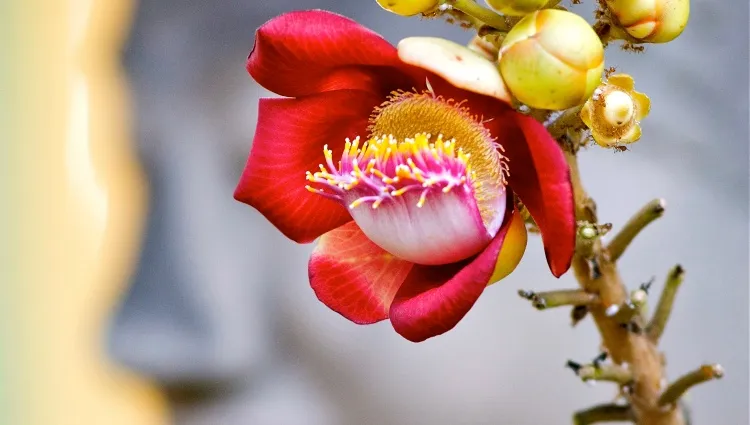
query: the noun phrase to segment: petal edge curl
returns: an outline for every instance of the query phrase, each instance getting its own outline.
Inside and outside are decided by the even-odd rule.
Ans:
[[[305,172],[318,169],[318,165],[324,160],[323,149],[325,144],[338,153],[342,151],[346,137],[353,137],[366,131],[368,113],[380,100],[368,93],[354,90],[343,90],[323,93],[299,99],[261,99],[258,111],[258,122],[250,153],[244,170],[234,193],[235,199],[256,208],[276,227],[289,238],[300,243],[308,243],[328,231],[336,228],[352,219],[345,207],[306,190]]]
[[[323,235],[320,239],[309,260],[308,269],[310,283],[318,299],[327,306],[352,322],[359,324],[370,324],[386,319],[392,301],[398,289],[414,264],[397,258],[380,248],[367,238],[354,222],[350,222]]]
[[[510,187],[519,197],[533,217],[541,232],[547,260],[553,276],[559,277],[569,269],[574,251],[576,226],[574,197],[569,168],[562,150],[543,125],[531,117],[512,111],[507,111],[504,119],[497,119],[486,123],[503,147],[509,162],[510,174],[508,178]]]
[[[495,265],[514,214],[512,199],[509,195],[505,222],[489,245],[480,253],[474,257],[461,262],[440,266],[427,266],[415,265],[410,272],[396,295],[390,309],[390,320],[396,332],[412,342],[420,342],[453,329],[468,312],[475,303],[487,285],[495,269]]]

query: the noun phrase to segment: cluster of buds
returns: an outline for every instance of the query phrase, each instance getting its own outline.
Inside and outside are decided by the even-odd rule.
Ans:
[[[607,0],[601,3],[598,15],[600,22],[593,26],[584,19],[560,6],[558,0],[485,0],[488,9],[471,0],[376,0],[384,9],[402,16],[434,16],[445,12],[470,17],[474,25],[478,22],[491,30],[488,36],[477,36],[468,47],[494,64],[504,87],[501,91],[506,93],[518,104],[541,111],[580,110],[579,121],[590,129],[593,140],[602,147],[619,148],[641,139],[640,121],[649,113],[650,103],[648,96],[633,90],[633,78],[624,74],[613,75],[603,81],[605,62],[604,48],[608,40],[619,38],[638,43],[664,43],[672,40],[681,34],[687,23],[689,15],[689,0]],[[605,37],[596,30],[599,23],[610,29]]]
[[[635,80],[629,75],[605,69],[605,48],[611,40],[623,40],[625,49],[642,50],[643,43],[668,43],[683,33],[689,18],[689,0],[599,0],[594,25],[560,5],[560,0],[484,0],[488,8],[472,0],[376,0],[383,8],[403,16],[449,14],[451,20],[462,19],[464,26],[477,28],[477,33],[467,48],[451,44],[433,52],[422,44],[401,43],[398,55],[408,63],[419,65],[465,89],[508,101],[546,124],[551,135],[574,156],[584,137],[567,137],[587,129],[595,143],[601,147],[621,149],[641,138],[641,121],[650,113],[650,98],[635,90]],[[692,386],[724,376],[719,364],[705,364],[667,385],[658,346],[684,273],[681,266],[675,266],[669,273],[654,312],[649,315],[646,307],[650,282],[628,293],[616,270],[617,261],[638,233],[664,213],[664,201],[658,198],[642,208],[606,244],[601,238],[612,229],[612,224],[598,224],[594,201],[585,197],[578,205],[587,219],[579,222],[575,252],[580,258],[576,277],[583,288],[540,292],[522,290],[518,293],[539,310],[565,306],[573,308],[571,315],[574,325],[590,312],[599,325],[609,353],[598,357],[591,364],[567,363],[579,378],[587,382],[610,381],[619,385],[619,394],[627,403],[604,404],[576,413],[574,423],[582,425],[614,421],[629,421],[641,424],[684,424],[681,398]],[[472,73],[454,64],[472,62]],[[611,342],[623,336],[622,328],[628,332],[622,342]],[[633,340],[640,346],[634,358]],[[608,355],[613,359],[611,364],[605,363]]]

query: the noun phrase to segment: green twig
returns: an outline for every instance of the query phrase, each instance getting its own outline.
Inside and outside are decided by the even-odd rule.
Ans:
[[[446,0],[445,4],[449,5],[469,16],[479,20],[496,29],[501,31],[508,32],[511,28],[511,27],[504,17],[487,8],[483,7],[472,0]]]
[[[665,210],[666,202],[662,199],[655,199],[650,202],[640,209],[623,227],[613,238],[607,247],[611,261],[616,262],[621,256],[632,241],[646,226],[656,219],[662,216]]]
[[[559,290],[535,293],[531,291],[521,290],[518,291],[519,296],[531,301],[532,306],[540,310],[563,306],[591,305],[599,302],[598,296],[580,289],[572,289],[570,290]]]
[[[631,371],[615,364],[602,364],[579,365],[575,362],[569,361],[567,366],[571,368],[582,381],[602,381],[613,382],[622,385],[627,385],[633,382],[633,376]]]
[[[647,334],[650,340],[657,343],[662,334],[671,313],[677,290],[681,284],[684,278],[684,269],[679,265],[675,265],[670,271],[653,316],[646,329]]]
[[[602,404],[576,413],[573,418],[574,425],[590,425],[607,422],[614,422],[633,421],[633,415],[630,407],[626,405],[608,404]]]
[[[723,377],[724,371],[721,365],[716,364],[704,365],[697,369],[685,375],[678,379],[673,383],[663,392],[658,401],[660,406],[667,406],[675,403],[692,387],[705,382]]]

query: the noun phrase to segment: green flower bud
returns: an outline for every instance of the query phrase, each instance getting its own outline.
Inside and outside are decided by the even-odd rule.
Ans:
[[[496,11],[509,16],[522,16],[533,12],[543,8],[550,0],[485,0],[488,6]]]
[[[376,0],[379,5],[384,9],[401,16],[412,16],[417,14],[430,12],[436,9],[439,3],[439,0]]]
[[[607,6],[619,22],[620,26],[631,36],[639,40],[652,43],[663,43],[671,41],[682,33],[688,22],[690,5],[688,0],[606,0]]]
[[[507,35],[501,47],[499,59],[499,68],[505,82],[513,95],[520,101],[534,108],[555,110],[569,108],[583,103],[600,83],[604,65],[604,51],[600,40],[589,24],[581,17],[570,12],[552,9],[545,9],[528,15],[519,21]]]

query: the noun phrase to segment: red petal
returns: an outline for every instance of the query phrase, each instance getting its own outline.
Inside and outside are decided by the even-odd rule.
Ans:
[[[312,254],[308,268],[310,283],[318,298],[326,305],[346,318],[358,324],[368,324],[377,322],[387,318],[389,309],[396,292],[413,266],[410,262],[398,259],[380,248],[368,239],[353,221],[323,235]]]
[[[350,19],[330,12],[317,10],[291,12],[272,19],[258,29],[254,46],[246,65],[248,71],[257,82],[267,89],[283,96],[298,97],[331,90],[352,89],[374,91],[384,96],[396,88],[410,89],[414,81],[403,72],[414,72],[398,59],[396,48],[378,34]]]
[[[390,309],[389,316],[394,329],[405,338],[414,342],[419,342],[449,331],[465,316],[484,290],[494,271],[500,251],[514,214],[512,196],[508,196],[508,207],[504,224],[485,250],[473,258],[457,263],[441,266],[431,266],[415,265],[398,291]]]
[[[556,141],[551,137],[543,125],[531,117],[513,111],[509,111],[486,123],[492,134],[503,147],[508,160],[510,171],[509,184],[527,208],[540,229],[549,266],[553,275],[559,277],[569,269],[574,251],[576,226],[574,206],[574,198],[569,169],[563,153]]]
[[[248,204],[260,211],[267,219],[289,238],[301,243],[310,242],[322,234],[352,220],[346,208],[333,201],[306,191],[305,171],[316,171],[320,163],[324,161],[323,147],[326,143],[337,154],[341,154],[346,137],[365,136],[368,117],[371,110],[382,100],[364,92],[347,90],[319,94],[300,99],[261,99],[258,112],[258,122],[249,158],[234,194],[235,199]]]

